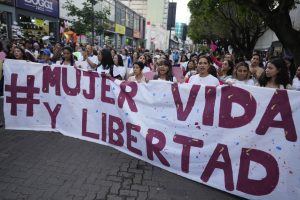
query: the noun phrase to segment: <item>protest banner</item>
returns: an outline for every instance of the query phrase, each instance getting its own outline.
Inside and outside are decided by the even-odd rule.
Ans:
[[[200,85],[178,84],[160,81],[151,81],[147,83],[140,83],[115,80],[95,72],[84,71],[71,67],[55,65],[49,66],[24,61],[6,60],[4,66],[5,87],[4,108],[5,112],[6,128],[13,129],[49,131],[57,131],[68,136],[109,146],[159,167],[200,183],[249,199],[299,199],[300,193],[300,146],[298,136],[300,129],[300,93],[296,91],[279,90],[246,86],[225,86],[219,87]]]

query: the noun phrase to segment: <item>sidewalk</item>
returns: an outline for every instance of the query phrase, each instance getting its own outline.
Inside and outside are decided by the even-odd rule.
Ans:
[[[235,200],[240,198],[189,180],[156,167],[105,146],[67,137],[57,133],[26,131],[10,131],[0,128],[0,199],[35,199],[42,200],[46,199],[61,200],[96,200],[100,199],[117,200],[141,200],[145,199],[158,200],[194,200]]]

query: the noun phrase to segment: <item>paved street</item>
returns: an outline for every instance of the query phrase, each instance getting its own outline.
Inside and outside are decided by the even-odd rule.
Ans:
[[[47,199],[66,200],[70,199],[77,200],[111,199],[118,200],[140,200],[147,199],[168,200],[175,199],[228,200],[241,199],[239,198],[178,176],[117,151],[112,148],[64,136],[58,133],[23,131],[9,131],[2,128],[0,131],[0,199]]]

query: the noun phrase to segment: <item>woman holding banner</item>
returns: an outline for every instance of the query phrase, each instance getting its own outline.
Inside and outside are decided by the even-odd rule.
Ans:
[[[60,65],[73,66],[77,65],[75,63],[75,59],[73,53],[73,49],[71,47],[67,46],[66,45],[63,49],[63,56],[61,61],[58,61]]]
[[[122,56],[118,54],[115,54],[113,58],[114,63],[113,72],[113,77],[120,80],[124,80],[126,73],[126,69],[124,65]]]
[[[154,80],[161,80],[174,82],[178,81],[175,79],[177,78],[173,76],[172,70],[172,66],[170,62],[171,61],[165,60],[163,60],[161,64],[158,67],[158,71],[157,69],[158,74],[154,76]]]
[[[199,59],[197,67],[198,74],[191,76],[188,83],[201,85],[201,84],[217,86],[220,84],[218,79],[210,74],[209,73],[209,69],[211,64],[210,59],[206,56],[200,56]]]
[[[237,64],[233,72],[233,78],[230,78],[226,80],[226,83],[230,85],[236,84],[239,85],[249,85],[253,86],[255,85],[253,79],[250,78],[251,74],[249,67],[249,65],[245,62],[241,62]]]
[[[101,65],[97,67],[97,72],[99,73],[103,73],[109,76],[112,76],[113,78],[113,72],[114,62],[111,53],[112,52],[108,49],[102,49],[99,53],[98,57],[98,61],[100,56],[101,60]]]
[[[276,58],[267,63],[267,66],[265,71],[263,72],[258,81],[259,85],[259,86],[264,87],[274,88],[283,89],[292,89],[291,85],[290,84],[288,72],[286,65],[286,64],[282,58]]]
[[[145,66],[144,65],[142,62],[137,62],[133,64],[133,71],[134,75],[129,77],[128,80],[129,81],[135,81],[139,83],[143,82],[147,82],[147,81],[143,73],[143,70]]]

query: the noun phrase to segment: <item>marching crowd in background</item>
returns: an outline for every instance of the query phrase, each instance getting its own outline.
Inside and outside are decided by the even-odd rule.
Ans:
[[[295,64],[292,57],[276,58],[263,58],[257,53],[253,53],[252,57],[249,61],[242,58],[236,59],[234,55],[228,53],[220,57],[215,57],[212,52],[190,53],[192,52],[175,50],[171,52],[158,51],[150,52],[146,50],[142,52],[124,48],[118,51],[112,48],[99,48],[98,46],[84,45],[76,45],[75,47],[65,46],[58,42],[52,44],[44,45],[28,40],[18,43],[8,43],[5,48],[0,41],[0,59],[3,66],[4,59],[11,59],[24,60],[41,63],[49,65],[55,64],[59,65],[72,66],[86,70],[102,73],[120,80],[143,82],[150,80],[162,80],[180,83],[205,84],[218,86],[224,84],[241,84],[282,89],[289,89],[300,90],[300,64]],[[0,81],[4,82],[2,76]],[[3,93],[2,87],[0,92]]]
[[[174,50],[167,52],[159,50],[152,52],[146,50],[142,52],[137,50],[124,48],[119,50],[107,47],[101,48],[97,46],[85,45],[67,46],[58,42],[51,44],[43,45],[39,43],[27,40],[22,42],[11,42],[4,46],[0,40],[0,77],[1,81],[0,92],[0,96],[3,96],[3,75],[2,66],[6,59],[10,59],[23,60],[51,65],[51,64],[70,66],[90,71],[96,71],[99,73],[103,73],[116,79],[123,80],[140,82],[147,82],[150,80],[159,80],[179,83],[202,84],[217,86],[225,84],[234,85],[246,85],[282,89],[290,89],[300,91],[300,63],[294,63],[293,58],[288,57],[263,58],[257,53],[253,53],[252,57],[249,61],[243,58],[235,58],[234,54],[227,54],[216,57],[212,51],[208,52],[194,52]],[[0,125],[3,125],[0,120]]]

